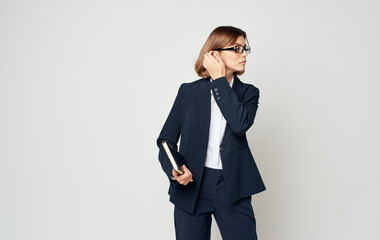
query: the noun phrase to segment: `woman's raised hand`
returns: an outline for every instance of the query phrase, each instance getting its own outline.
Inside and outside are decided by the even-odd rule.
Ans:
[[[181,168],[184,173],[182,174],[177,173],[173,168],[172,173],[172,174],[180,184],[185,185],[187,185],[190,181],[191,180],[193,175],[192,174],[188,168],[184,165],[182,165]]]
[[[206,69],[210,75],[213,80],[221,77],[225,76],[225,66],[223,61],[219,54],[219,52],[215,51],[208,51],[204,56],[203,65]]]

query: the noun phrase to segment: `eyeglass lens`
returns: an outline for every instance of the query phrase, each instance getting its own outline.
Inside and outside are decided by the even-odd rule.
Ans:
[[[250,46],[244,46],[246,47],[238,46],[235,48],[235,51],[239,53],[243,53],[244,49],[247,53],[248,54],[249,54],[251,50]]]

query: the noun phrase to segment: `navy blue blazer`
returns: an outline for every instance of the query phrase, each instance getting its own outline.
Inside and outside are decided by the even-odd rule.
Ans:
[[[178,207],[190,213],[194,213],[197,198],[199,191],[206,159],[211,113],[210,89],[212,90],[215,100],[227,122],[224,136],[220,147],[220,151],[223,169],[226,196],[228,201],[232,203],[244,197],[258,193],[266,189],[249,147],[246,136],[246,131],[253,125],[258,106],[259,90],[254,85],[241,82],[235,74],[232,89],[225,77],[221,77],[210,82],[210,78],[204,78],[188,83],[181,84],[172,107],[157,140],[159,151],[158,157],[163,170],[166,174],[170,183],[169,189],[170,201]],[[172,167],[161,144],[163,140],[178,150],[177,144],[180,138],[179,152],[185,157],[187,168],[192,172],[194,181],[182,186],[177,180],[171,180]]]

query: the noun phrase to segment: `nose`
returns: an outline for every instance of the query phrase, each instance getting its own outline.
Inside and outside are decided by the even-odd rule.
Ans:
[[[246,51],[244,50],[242,54],[242,56],[246,57],[248,55]]]

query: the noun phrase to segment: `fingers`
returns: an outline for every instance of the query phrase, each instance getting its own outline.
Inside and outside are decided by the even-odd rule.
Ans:
[[[203,65],[209,72],[210,74],[215,73],[216,73],[217,76],[225,67],[224,63],[218,51],[210,51],[205,54],[204,53]]]
[[[209,65],[210,59],[209,55],[208,54],[207,52],[204,56],[203,62],[203,66],[207,69]]]
[[[179,175],[175,176],[175,177],[179,183],[183,185],[187,185],[190,181],[192,178],[192,174],[188,168],[184,165],[181,166],[181,167],[184,172],[182,175],[181,175],[177,173]]]
[[[183,166],[184,172],[186,173],[190,176],[192,176],[192,174],[188,168],[184,165]]]
[[[216,57],[214,57],[213,52],[215,51],[211,51],[207,52],[204,56],[204,62],[208,63],[207,64],[218,62]],[[217,56],[218,56],[218,53],[214,54]]]
[[[172,173],[172,174],[175,178],[176,177],[179,175],[173,168]]]
[[[214,55],[212,55],[216,60],[218,63],[224,66],[224,63],[219,53],[220,52],[214,51]]]

